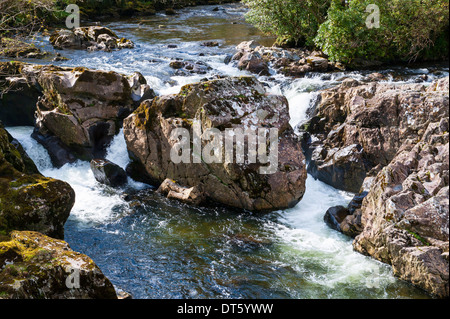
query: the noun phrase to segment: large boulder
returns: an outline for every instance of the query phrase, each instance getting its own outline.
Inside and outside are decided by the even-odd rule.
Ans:
[[[326,212],[324,216],[324,220],[327,225],[331,228],[336,230],[348,236],[353,238],[360,234],[362,231],[361,217],[362,213],[361,208],[363,200],[367,195],[368,191],[362,188],[360,193],[356,194],[350,202],[347,207],[339,206],[330,207]]]
[[[3,241],[0,238],[0,298],[9,299],[117,299],[116,291],[111,283],[104,275],[95,263],[87,256],[72,250],[66,242],[45,236],[37,232],[29,231],[13,231],[10,236]]]
[[[133,161],[132,167],[139,171],[136,175],[145,175],[146,180],[158,185],[168,178],[185,187],[197,187],[203,191],[207,199],[230,206],[254,211],[275,210],[294,206],[302,197],[305,190],[306,168],[300,144],[289,123],[288,103],[285,97],[267,94],[262,84],[252,77],[218,79],[184,86],[178,94],[163,96],[144,102],[134,113],[124,120],[124,133],[130,155]],[[224,143],[212,144],[211,138],[201,138],[200,145],[202,150],[189,151],[183,161],[174,163],[173,152],[180,144],[179,139],[171,135],[173,130],[185,128],[192,138],[199,129],[202,133],[215,131],[214,142],[223,141],[224,132],[231,133],[238,131],[254,133],[261,132],[267,133],[271,127],[276,134],[269,145],[279,147],[273,154],[279,158],[275,164],[267,161],[252,161],[248,152],[238,161],[232,156],[231,160],[223,160]],[[242,146],[248,151],[248,134],[244,143],[232,142],[233,154]],[[206,161],[205,157],[212,154],[204,150],[213,151],[218,160]],[[273,171],[268,173],[265,169]]]
[[[253,41],[249,41],[247,42],[243,42],[236,47],[237,51],[238,50],[234,57],[235,60],[239,60],[237,66],[239,69],[249,71],[249,72],[261,75],[270,75],[268,61],[263,59],[263,58],[259,52],[254,50],[260,47],[260,46],[257,42]]]
[[[350,79],[336,87],[322,91],[314,108],[311,119],[300,127],[305,131],[303,145],[309,161],[308,172],[316,178],[339,189],[354,192],[358,192],[366,176],[374,176],[384,166],[388,165],[402,145],[407,142],[419,140],[425,131],[429,123],[438,121],[443,117],[448,117],[449,99],[444,90],[429,89],[423,84],[398,84],[373,82],[366,84]],[[448,91],[448,77],[432,85],[446,86]]]
[[[34,230],[53,237],[60,238],[64,237],[64,225],[74,204],[75,194],[70,185],[65,182],[42,176],[38,171],[32,160],[28,157],[19,143],[13,139],[0,123],[0,234],[7,234],[13,230]]]
[[[263,60],[260,54],[256,52],[245,52],[240,59],[238,63],[238,67],[240,70],[244,70],[260,75],[270,75],[270,74],[267,62]]]
[[[105,27],[97,26],[92,26],[88,27],[79,27],[72,30],[64,29],[56,30],[50,37],[50,42],[54,48],[59,50],[66,49],[97,51],[100,50],[105,51],[109,51],[117,49],[134,48],[134,44],[131,40],[120,38],[111,30]]]
[[[100,71],[83,68],[62,68],[58,67],[26,64],[20,64],[16,78],[29,86],[32,91],[38,90],[39,94],[31,94],[38,97],[36,111],[36,129],[33,135],[48,151],[55,166],[59,167],[78,158],[87,160],[104,157],[106,147],[122,126],[122,120],[137,108],[141,101],[155,96],[154,91],[148,86],[144,77],[138,72],[129,76],[113,72]],[[20,108],[20,105],[8,105],[9,108]]]

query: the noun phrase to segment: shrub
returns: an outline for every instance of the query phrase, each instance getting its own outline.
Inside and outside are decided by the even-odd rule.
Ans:
[[[320,25],[325,21],[328,8],[330,4],[330,0],[242,0],[249,7],[249,11],[246,15],[247,20],[264,32],[276,35],[280,41],[287,40],[293,42],[298,45],[305,45],[310,46],[314,44],[313,40]]]
[[[448,57],[448,41],[445,37],[448,33],[449,19],[449,0],[350,0],[347,5],[343,5],[341,1],[333,1],[328,11],[328,18],[320,27],[315,42],[318,47],[334,61],[339,61],[345,63],[351,63],[358,59],[386,61],[414,61],[418,59],[430,59]],[[368,4],[377,4],[380,9],[380,27],[369,29],[366,25],[366,20],[369,15],[366,11]]]

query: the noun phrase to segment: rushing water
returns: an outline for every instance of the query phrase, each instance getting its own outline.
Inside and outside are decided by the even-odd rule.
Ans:
[[[68,164],[59,169],[53,169],[47,151],[30,137],[32,127],[10,127],[9,132],[20,141],[43,174],[69,182],[76,192],[76,203],[65,226],[65,239],[73,249],[91,257],[115,286],[129,292],[136,298],[428,298],[425,293],[393,277],[391,267],[354,252],[351,239],[327,227],[323,221],[323,215],[330,206],[347,204],[352,196],[308,177],[305,196],[297,206],[291,209],[264,214],[256,214],[221,208],[197,208],[163,198],[146,185],[129,180],[129,184],[121,189],[114,189],[96,182],[87,162]],[[237,5],[224,5],[216,13],[208,6],[181,10],[181,14],[175,17],[167,17],[162,14],[138,20],[117,21],[106,25],[138,44],[136,49],[109,53],[95,52],[63,51],[71,60],[59,65],[79,66],[130,73],[140,71],[159,94],[176,93],[181,86],[215,74],[228,75],[246,74],[223,62],[226,56],[233,53],[233,47],[242,41],[254,39],[266,44],[273,41],[242,21],[243,9]],[[345,77],[361,78],[362,74],[356,73],[313,74],[302,79],[292,80],[278,76],[259,78],[267,83],[269,91],[286,95],[290,103],[291,123],[294,127],[306,119],[306,112],[318,90],[336,85]],[[176,76],[167,64],[176,58],[207,63],[212,69],[207,75]],[[107,158],[124,168],[128,164],[128,157],[122,131],[109,146]],[[428,74],[430,80],[443,74],[431,69],[402,70],[408,81],[414,81],[417,75]],[[145,198],[140,205],[130,204],[123,199],[124,193],[145,192]],[[203,47],[201,42],[215,40],[221,43],[220,47]],[[168,49],[167,44],[176,44],[178,48]]]

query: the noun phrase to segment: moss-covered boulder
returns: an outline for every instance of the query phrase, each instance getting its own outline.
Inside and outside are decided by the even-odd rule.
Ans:
[[[40,59],[41,59],[49,55],[49,53],[43,51],[37,47],[33,44],[24,42],[20,40],[11,38],[0,38],[0,57],[15,58]]]
[[[28,157],[19,143],[13,139],[0,122],[0,234],[6,235],[13,230],[33,230],[57,238],[64,238],[64,226],[75,200],[75,194],[70,185],[65,182],[42,176],[38,171],[32,160]]]
[[[81,299],[117,299],[114,287],[92,260],[87,256],[72,250],[66,242],[48,237],[37,232],[29,231],[13,231],[9,237],[0,238],[0,298],[11,299],[68,299],[72,298]]]

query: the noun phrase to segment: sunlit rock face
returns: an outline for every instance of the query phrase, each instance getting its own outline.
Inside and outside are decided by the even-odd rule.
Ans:
[[[305,152],[309,160],[308,172],[318,179],[339,189],[358,193],[366,176],[374,176],[383,167],[389,164],[404,145],[417,143],[421,138],[426,130],[429,123],[438,122],[443,118],[448,117],[449,97],[445,90],[448,85],[448,78],[433,83],[429,88],[422,84],[403,84],[381,83],[376,82],[364,83],[352,79],[346,80],[339,86],[322,91],[317,104],[312,112],[312,117],[307,123],[303,124]]]
[[[0,235],[4,235],[13,230],[31,230],[38,231],[53,237],[64,238],[64,225],[75,202],[75,193],[70,185],[62,181],[42,176],[33,162],[24,151],[21,145],[10,136],[0,123]]]

